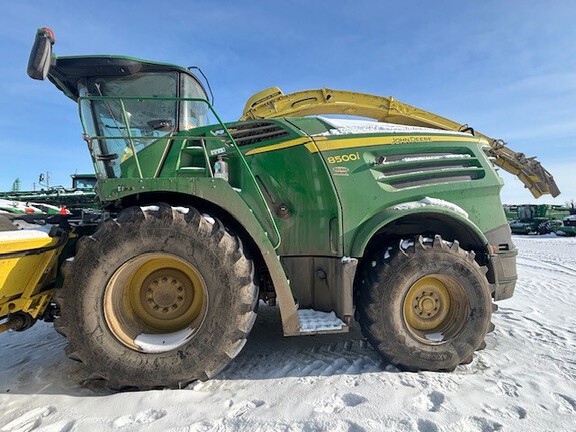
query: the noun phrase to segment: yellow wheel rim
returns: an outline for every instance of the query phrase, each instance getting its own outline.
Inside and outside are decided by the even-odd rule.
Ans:
[[[419,279],[411,285],[403,300],[403,315],[405,324],[410,332],[426,343],[436,343],[446,341],[459,333],[466,323],[468,306],[466,295],[461,285],[453,279],[443,275],[428,275]]]
[[[174,255],[165,253],[149,253],[129,260],[116,271],[106,286],[104,298],[104,308],[105,318],[109,328],[116,338],[125,345],[133,349],[140,350],[137,340],[140,335],[167,335],[183,331],[187,336],[182,340],[188,340],[199,327],[206,313],[208,298],[205,282],[198,270],[188,262]]]
[[[427,276],[420,279],[410,287],[404,302],[404,313],[407,325],[414,329],[424,331],[435,329],[441,325],[446,318],[450,307],[450,297],[447,288],[441,281],[431,276]]]

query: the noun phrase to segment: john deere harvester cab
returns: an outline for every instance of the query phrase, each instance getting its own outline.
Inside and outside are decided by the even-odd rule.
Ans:
[[[408,370],[450,370],[472,360],[473,352],[484,347],[494,302],[512,297],[516,280],[516,252],[498,194],[503,184],[493,164],[515,173],[535,195],[559,193],[552,176],[535,161],[464,125],[389,98],[324,89],[284,95],[277,87],[260,92],[249,100],[239,121],[223,123],[214,111],[199,80],[187,68],[119,56],[55,57],[50,51],[55,38],[50,30],[39,29],[28,69],[32,78],[48,78],[79,106],[84,135],[98,179],[96,188],[102,207],[111,216],[79,238],[75,253],[62,265],[63,284],[53,291],[60,313],[54,325],[69,339],[68,355],[84,362],[90,377],[106,380],[111,387],[179,386],[196,379],[209,379],[240,352],[254,322],[259,299],[279,306],[285,336],[346,331],[356,318],[365,336],[384,359]],[[365,121],[321,117],[326,114],[361,115],[378,121]]]
[[[99,178],[111,178],[143,176],[142,166],[158,165],[166,149],[144,152],[152,144],[169,143],[169,138],[179,132],[206,125],[208,121],[209,106],[204,88],[189,70],[172,65],[140,61],[125,57],[99,56],[63,57],[55,59],[50,71],[49,79],[69,97],[78,102],[83,127],[86,135],[89,139],[90,149]]]

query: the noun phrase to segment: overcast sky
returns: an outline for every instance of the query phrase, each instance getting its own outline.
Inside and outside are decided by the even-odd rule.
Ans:
[[[224,120],[237,120],[248,96],[266,87],[278,86],[286,92],[325,87],[389,96],[471,126],[489,136],[504,139],[512,149],[537,157],[555,177],[563,193],[559,198],[535,200],[519,181],[507,175],[502,200],[507,203],[539,202],[561,204],[576,197],[576,3],[572,0],[538,1],[526,0],[440,1],[293,1],[137,1],[101,0],[97,2],[20,0],[4,3],[0,17],[0,56],[2,60],[0,87],[0,190],[9,190],[17,177],[21,180],[21,189],[31,189],[40,172],[49,172],[51,185],[70,185],[69,174],[92,172],[92,165],[81,134],[76,105],[47,82],[33,81],[25,75],[28,57],[37,27],[50,26],[56,34],[56,55],[121,54],[189,66],[199,65],[208,77],[215,94],[215,108]]]

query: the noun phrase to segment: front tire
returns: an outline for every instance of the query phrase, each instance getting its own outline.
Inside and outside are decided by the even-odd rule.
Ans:
[[[244,254],[239,240],[229,234],[218,220],[202,215],[192,207],[174,208],[164,204],[145,207],[131,207],[121,212],[117,219],[105,221],[93,235],[80,239],[74,260],[65,264],[63,288],[55,295],[62,312],[56,323],[56,328],[68,338],[67,355],[84,363],[90,378],[106,380],[110,388],[137,388],[180,387],[192,381],[209,379],[221,370],[239,353],[254,322],[257,290],[253,282],[253,264]]]
[[[401,242],[397,249],[389,248],[376,254],[364,263],[361,276],[359,311],[361,328],[366,338],[386,360],[405,370],[452,371],[457,365],[471,362],[474,351],[483,347],[486,333],[493,328],[490,322],[492,310],[491,287],[485,276],[486,268],[480,267],[474,259],[474,254],[460,249],[457,242],[449,243],[436,236],[433,240],[421,237]]]

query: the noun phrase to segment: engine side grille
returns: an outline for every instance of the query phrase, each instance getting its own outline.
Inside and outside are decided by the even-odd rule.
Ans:
[[[479,179],[485,177],[485,171],[480,162],[474,155],[460,152],[444,151],[440,152],[421,153],[417,154],[411,153],[382,156],[377,157],[371,168],[378,182],[388,185],[395,189],[401,189],[419,186]]]
[[[288,131],[284,129],[276,123],[272,122],[252,122],[250,123],[230,128],[228,130],[238,146],[243,146],[284,137],[289,135]]]

